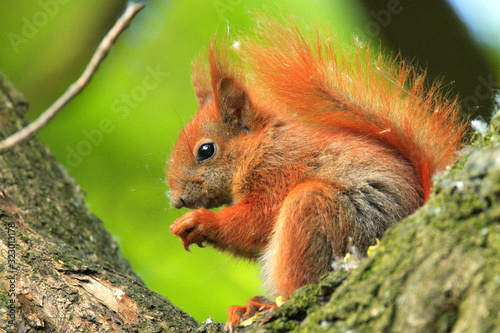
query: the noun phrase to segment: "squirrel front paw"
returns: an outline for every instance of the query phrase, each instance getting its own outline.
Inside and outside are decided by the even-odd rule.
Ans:
[[[180,218],[175,221],[170,227],[170,231],[175,235],[179,237],[183,244],[186,251],[191,252],[188,247],[192,244],[196,244],[200,247],[204,247],[203,243],[206,239],[204,232],[205,229],[203,221],[206,220],[206,214],[211,212],[205,209],[196,209],[185,214]]]

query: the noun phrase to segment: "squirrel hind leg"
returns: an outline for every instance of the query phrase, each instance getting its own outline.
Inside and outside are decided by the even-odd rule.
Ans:
[[[277,296],[281,296],[286,300],[298,288],[307,284],[316,282],[320,276],[330,270],[334,258],[346,254],[349,236],[353,230],[353,216],[350,212],[348,200],[338,189],[334,184],[311,181],[300,184],[289,193],[280,210],[272,237],[263,258],[264,273],[266,278],[266,283]]]

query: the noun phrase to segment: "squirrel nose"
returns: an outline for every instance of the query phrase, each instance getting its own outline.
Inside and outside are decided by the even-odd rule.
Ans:
[[[185,207],[186,203],[184,199],[182,198],[183,196],[183,192],[179,190],[170,188],[170,198],[172,205],[177,209],[181,209],[179,208]]]
[[[185,206],[185,201],[180,197],[178,198],[172,198],[172,205],[177,209],[179,209]]]

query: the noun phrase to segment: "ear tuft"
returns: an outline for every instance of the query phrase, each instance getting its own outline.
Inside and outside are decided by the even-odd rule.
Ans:
[[[192,80],[198,104],[201,109],[210,102],[213,96],[211,83],[211,79],[209,71],[209,67],[206,60],[206,52],[201,52],[197,58],[193,61],[192,66]]]
[[[204,87],[196,87],[195,85],[195,92],[197,100],[198,105],[201,109],[202,108],[210,102],[212,97],[212,93],[211,89]]]

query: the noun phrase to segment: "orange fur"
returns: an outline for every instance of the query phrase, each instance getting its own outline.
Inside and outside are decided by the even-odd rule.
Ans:
[[[364,134],[378,139],[393,147],[412,163],[418,172],[423,186],[426,200],[430,193],[432,175],[454,161],[457,148],[463,136],[464,127],[461,123],[456,99],[449,101],[439,95],[439,87],[435,84],[429,90],[424,89],[425,73],[418,74],[409,66],[395,60],[384,60],[381,55],[373,56],[368,46],[359,44],[347,46],[335,41],[334,37],[316,34],[308,38],[296,25],[282,26],[270,20],[261,19],[255,33],[260,38],[250,38],[244,46],[243,54],[246,62],[255,75],[255,83],[265,89],[299,115],[315,122]]]
[[[193,80],[200,110],[183,131],[172,153],[168,173],[173,206],[195,209],[176,221],[170,230],[182,240],[187,251],[192,243],[202,246],[206,243],[237,255],[261,260],[267,284],[273,292],[286,298],[300,286],[313,282],[329,269],[334,258],[345,254],[351,243],[362,253],[389,227],[421,206],[430,194],[433,174],[454,162],[465,128],[459,117],[457,101],[441,97],[437,84],[424,90],[424,75],[419,75],[409,66],[371,54],[369,48],[362,45],[344,46],[330,36],[322,36],[317,32],[307,35],[294,23],[281,25],[261,16],[257,29],[235,49],[212,40],[207,56],[201,56],[194,66]],[[230,308],[229,328],[237,324],[243,308]],[[227,205],[217,213],[207,209]]]

